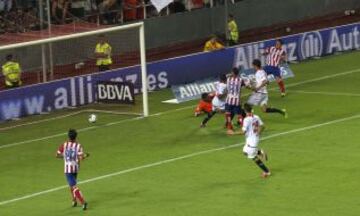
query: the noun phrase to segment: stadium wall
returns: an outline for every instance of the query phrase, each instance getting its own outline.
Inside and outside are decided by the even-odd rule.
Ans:
[[[41,113],[64,108],[84,105],[93,102],[96,97],[96,93],[95,89],[97,81],[129,81],[135,83],[135,93],[139,93],[141,85],[140,65],[118,69],[107,72],[69,78],[51,82],[2,91],[0,93],[0,121]],[[191,55],[148,63],[147,67],[148,71],[148,82],[149,90],[153,90],[166,88],[172,85],[188,83],[194,81],[217,76],[220,74],[229,72],[232,67],[238,67],[242,69],[249,69],[253,59],[259,58],[264,62],[265,60],[262,54],[264,48],[274,45],[275,40],[271,39],[242,45],[213,52],[199,53]],[[360,49],[360,23],[353,24],[287,36],[283,39],[288,55],[289,61],[301,61],[307,59],[355,49]]]
[[[233,4],[229,4],[228,9],[229,13],[234,14],[240,31],[268,26],[281,23],[298,21],[310,18],[323,16],[333,13],[351,9],[360,9],[360,1],[356,0],[290,0],[244,0]],[[147,48],[153,48],[175,43],[205,38],[214,33],[225,34],[225,11],[224,6],[217,7],[192,11],[191,13],[182,13],[169,16],[145,20],[145,24],[147,37]]]

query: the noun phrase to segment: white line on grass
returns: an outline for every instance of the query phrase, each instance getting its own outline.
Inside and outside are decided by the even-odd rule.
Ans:
[[[70,117],[81,113],[84,111],[78,111],[67,114],[61,115],[53,117],[40,120],[38,120],[30,122],[19,124],[11,126],[4,127],[0,128],[0,131],[4,131],[12,129],[19,127],[31,125],[47,122],[60,119]]]
[[[299,90],[293,91],[293,90],[288,92],[292,93],[307,94],[315,94],[331,96],[342,96],[359,97],[360,95],[360,94],[352,93],[336,92],[330,92],[314,91],[303,91]]]
[[[104,179],[112,177],[121,175],[132,172],[158,166],[165,164],[171,163],[177,161],[215,152],[233,148],[238,147],[244,145],[244,143],[234,144],[229,146],[211,149],[197,152],[173,158],[144,165],[112,173],[96,177],[81,181],[77,184],[84,184]],[[266,136],[260,139],[263,140],[267,140],[273,138],[287,135],[325,126],[338,123],[355,119],[360,118],[360,114],[338,119],[322,123],[291,130],[287,131]],[[46,190],[31,194],[8,200],[2,201],[1,200],[0,205],[4,205],[35,197],[46,194],[58,191],[68,187],[67,185],[61,186]]]
[[[25,126],[37,124],[51,121],[65,118],[80,114],[85,113],[93,112],[96,113],[104,113],[118,115],[129,115],[138,116],[142,114],[130,112],[121,112],[104,110],[94,109],[83,109],[85,110],[81,110],[66,114],[48,118],[20,124],[15,125],[11,126],[5,127],[0,128],[0,131],[4,131],[20,127]]]
[[[63,132],[65,133],[60,133],[43,137],[34,139],[26,140],[18,142],[2,145],[1,144],[0,149],[4,149],[7,148],[21,145],[34,142],[41,141],[58,137],[64,136],[68,133]],[[138,117],[120,120],[120,121],[111,122],[101,126],[92,126],[76,130],[79,132],[82,132],[98,128],[105,126],[105,127],[119,124],[123,123],[128,122],[139,120],[145,118],[141,116],[138,116]],[[169,113],[175,112],[193,107],[194,106],[186,106],[188,107],[184,107],[176,109],[170,110],[163,112],[156,113],[149,116],[157,116]]]
[[[332,74],[333,75],[328,75],[312,79],[303,81],[300,82],[287,84],[286,87],[292,87],[301,85],[310,83],[319,81],[328,79],[337,77],[351,74],[360,72],[360,69],[353,69],[355,70],[351,70],[340,73]]]
[[[354,73],[360,72],[360,69],[353,69],[355,70],[351,70],[331,75],[328,75],[304,81],[288,84],[287,87],[292,87],[300,85],[306,84],[323,80],[346,75]],[[66,135],[66,133],[58,133],[60,134],[56,134],[44,137],[28,140],[13,143],[5,144],[0,146],[0,149],[4,149],[7,148],[21,145],[33,142],[45,140],[62,136]],[[191,106],[187,106],[180,108],[152,114],[149,116],[152,117],[157,116],[165,114],[179,111],[195,107],[192,104]],[[105,126],[109,126],[119,124],[126,122],[142,119],[144,118],[142,117],[134,117],[136,118],[127,119],[119,121],[112,122],[105,125]],[[93,129],[101,127],[99,126],[90,126],[92,127],[88,127],[81,129],[77,130],[80,132],[83,131],[87,131]],[[272,88],[268,90],[273,90],[278,88],[276,87]]]

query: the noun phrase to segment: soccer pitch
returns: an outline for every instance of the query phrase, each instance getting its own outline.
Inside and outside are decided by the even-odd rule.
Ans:
[[[289,96],[281,99],[276,85],[272,84],[269,103],[277,107],[285,107],[289,113],[288,120],[277,114],[262,114],[258,108],[254,111],[262,117],[266,127],[260,145],[269,155],[268,165],[273,175],[267,179],[260,178],[261,169],[242,155],[243,136],[225,136],[223,115],[216,115],[205,128],[199,128],[202,117],[193,118],[193,108],[197,101],[176,105],[164,104],[160,102],[172,97],[171,92],[167,90],[151,93],[149,98],[151,117],[144,119],[107,113],[98,113],[99,121],[95,124],[88,124],[87,119],[88,113],[82,112],[55,119],[50,119],[60,115],[74,113],[78,110],[58,112],[54,114],[30,117],[20,121],[0,125],[0,216],[25,215],[94,215],[98,216],[107,215],[193,216],[272,215],[276,216],[343,215],[358,215],[360,208],[358,198],[360,173],[358,169],[359,160],[360,120],[360,51],[291,65],[296,77],[286,81]],[[55,158],[55,153],[59,145],[66,140],[66,133],[69,128],[76,128],[79,132],[78,140],[91,155],[82,164],[79,176],[79,186],[89,204],[89,209],[83,213],[80,207],[72,208],[69,190],[63,172],[63,161]],[[18,128],[14,125],[35,122]]]

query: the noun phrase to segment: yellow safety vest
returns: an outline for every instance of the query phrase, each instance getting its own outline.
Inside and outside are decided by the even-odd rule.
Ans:
[[[111,54],[112,50],[111,46],[107,43],[102,44],[98,43],[96,46],[95,53],[101,54],[105,54],[108,56],[105,58],[97,58],[96,64],[97,66],[104,65],[111,65],[112,63]]]
[[[236,23],[233,19],[232,21],[228,22],[228,29],[230,33],[230,40],[235,41],[233,42],[238,42],[239,35],[238,32],[238,28]]]
[[[218,42],[212,43],[210,40],[206,42],[204,48],[204,52],[217,50],[220,49],[224,48],[224,46],[220,43]]]
[[[9,87],[11,87],[15,84],[13,83],[18,83],[18,85],[20,85],[22,84],[20,79],[21,77],[21,69],[19,63],[11,61],[7,61],[2,67],[2,71],[5,78],[5,85]]]

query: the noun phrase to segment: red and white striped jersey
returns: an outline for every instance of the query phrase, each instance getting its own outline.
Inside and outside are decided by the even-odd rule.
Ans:
[[[286,52],[283,48],[279,49],[275,48],[274,46],[267,49],[267,59],[266,64],[270,66],[273,66],[278,67],[281,61],[282,57],[282,56],[286,55]]]
[[[61,145],[60,146],[57,152],[58,154],[63,155],[64,163],[64,172],[67,173],[77,173],[79,169],[80,165],[80,156],[83,155],[83,149],[80,143],[69,141],[68,141]]]
[[[244,82],[241,77],[234,77],[232,76],[227,79],[227,91],[226,104],[233,105],[240,105],[241,88],[244,84]]]

